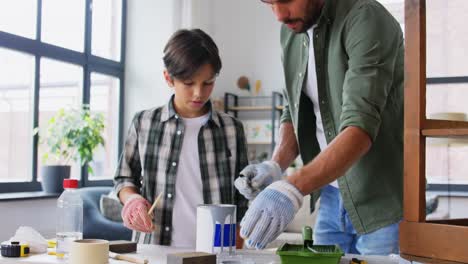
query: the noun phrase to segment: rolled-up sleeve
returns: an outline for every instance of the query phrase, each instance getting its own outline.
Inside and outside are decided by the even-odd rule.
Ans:
[[[138,189],[142,186],[140,182],[142,168],[141,167],[138,142],[138,136],[139,118],[140,114],[136,114],[128,131],[127,137],[126,137],[124,149],[122,153],[115,173],[114,180],[114,188],[117,195],[118,195],[121,189],[125,187],[134,187]]]
[[[392,86],[396,59],[398,55],[399,47],[403,43],[401,31],[397,23],[387,18],[389,14],[384,14],[385,11],[371,4],[359,7],[353,16],[349,16],[346,27],[346,34],[344,40],[346,50],[349,57],[348,63],[349,67],[346,73],[343,88],[343,97],[342,110],[340,120],[340,131],[349,126],[355,126],[364,130],[374,142],[378,134],[381,122],[381,115],[386,104],[388,95]]]
[[[284,100],[285,103],[283,107],[282,113],[280,119],[280,123],[288,122],[292,122],[291,114],[290,111],[289,107],[288,100],[287,92],[285,90],[283,94],[286,100]]]

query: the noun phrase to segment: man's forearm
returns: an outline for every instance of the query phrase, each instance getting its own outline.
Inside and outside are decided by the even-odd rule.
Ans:
[[[295,173],[288,177],[288,181],[294,185],[304,194],[308,194],[335,180],[346,173],[348,169],[366,153],[367,153],[371,146],[371,139],[365,131],[357,127],[347,127],[332,141],[326,149],[321,152],[318,156]]]
[[[244,244],[244,240],[243,239],[240,235],[240,224],[239,224],[237,225],[236,226],[236,249],[242,249]]]
[[[298,149],[297,140],[295,135],[293,126],[291,122],[286,122],[281,124],[279,134],[279,138],[271,159],[278,163],[283,171],[295,160],[298,154]]]

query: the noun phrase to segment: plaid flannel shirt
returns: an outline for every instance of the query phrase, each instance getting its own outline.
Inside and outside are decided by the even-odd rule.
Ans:
[[[156,209],[154,221],[157,230],[150,234],[133,232],[133,240],[139,243],[151,244],[170,245],[172,229],[172,214],[174,202],[177,167],[183,140],[184,130],[184,124],[175,111],[172,97],[168,104],[161,107],[139,112],[134,117],[126,139],[125,146],[114,177],[115,189],[117,194],[123,188],[129,186],[136,187],[151,204],[157,195],[164,190],[164,195]],[[203,199],[205,204],[237,204],[237,220],[239,224],[247,209],[248,201],[238,192],[233,183],[240,171],[248,164],[246,143],[244,131],[241,122],[226,114],[215,111],[209,101],[210,109],[208,122],[201,127],[198,137],[198,147],[203,188]]]

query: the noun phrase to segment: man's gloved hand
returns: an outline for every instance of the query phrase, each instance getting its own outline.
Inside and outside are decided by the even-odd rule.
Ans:
[[[273,183],[260,193],[253,201],[241,222],[241,228],[240,235],[245,239],[248,247],[254,247],[258,249],[263,249],[269,243],[275,239],[287,226],[293,219],[298,210],[301,208],[304,196],[297,188],[286,180],[281,180]]]
[[[148,211],[151,206],[151,204],[139,194],[132,194],[126,201],[122,210],[121,215],[125,226],[130,229],[142,232],[149,233],[154,231],[154,226],[152,218],[152,215],[148,215]]]
[[[234,182],[235,186],[239,191],[246,199],[251,200],[255,198],[262,190],[273,182],[281,179],[282,173],[280,166],[274,161],[265,161],[258,164],[252,164],[247,166],[240,172],[240,176]]]

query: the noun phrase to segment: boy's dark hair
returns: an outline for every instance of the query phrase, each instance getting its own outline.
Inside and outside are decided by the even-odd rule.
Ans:
[[[220,72],[222,65],[217,46],[216,45],[211,37],[200,29],[194,29],[190,30],[182,29],[175,32],[171,37],[165,47],[163,60],[166,68],[171,77],[181,80],[189,79],[202,66],[207,63],[212,66],[215,74]]]

